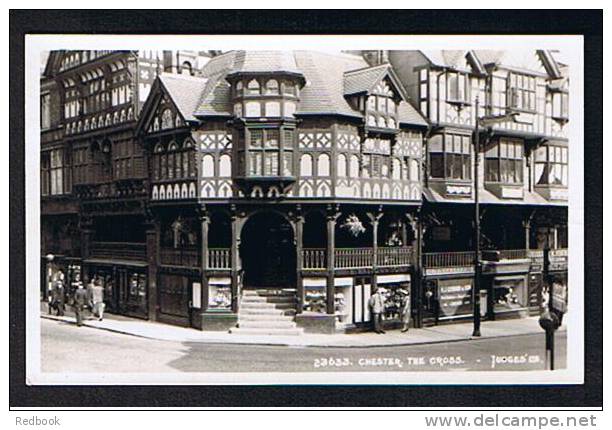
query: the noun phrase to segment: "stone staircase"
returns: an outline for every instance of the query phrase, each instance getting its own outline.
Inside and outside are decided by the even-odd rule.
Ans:
[[[297,302],[296,293],[295,289],[245,289],[242,294],[242,298],[240,302],[237,327],[231,329],[230,333],[245,335],[302,335],[303,329],[297,327],[295,321],[296,306]]]

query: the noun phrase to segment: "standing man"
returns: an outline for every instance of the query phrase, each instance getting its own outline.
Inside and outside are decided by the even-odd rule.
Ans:
[[[91,291],[91,295],[90,299],[92,302],[92,310],[93,314],[97,317],[99,321],[102,321],[105,307],[104,298],[104,288],[102,287],[99,279],[97,279],[93,284]]]
[[[372,317],[374,332],[378,334],[384,334],[385,332],[382,328],[382,315],[384,311],[384,298],[381,289],[377,288],[369,299],[368,303]]]
[[[401,318],[403,326],[401,332],[403,333],[408,332],[411,318],[411,297],[409,292],[407,292],[403,299],[403,304],[401,310]]]
[[[58,277],[54,284],[52,292],[52,308],[56,310],[57,316],[64,316],[65,304],[65,289],[63,279]]]
[[[83,322],[83,315],[84,309],[87,304],[88,300],[87,296],[87,292],[83,286],[83,283],[79,281],[77,285],[77,289],[74,294],[74,310],[75,310],[77,326],[82,326]]]

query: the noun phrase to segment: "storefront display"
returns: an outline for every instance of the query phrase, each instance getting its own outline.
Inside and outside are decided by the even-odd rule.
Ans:
[[[471,314],[473,309],[472,302],[472,279],[454,279],[450,280],[439,280],[438,283],[439,319],[445,319],[458,317]]]
[[[231,282],[231,278],[210,278],[208,282],[209,286],[209,290],[208,309],[213,310],[227,310],[231,309],[232,301]]]
[[[133,267],[114,265],[89,265],[87,269],[88,278],[83,280],[85,286],[91,281],[100,285],[104,291],[104,301],[107,312],[143,318],[147,317],[148,304],[147,291],[148,286],[146,274],[143,267]],[[76,288],[76,284],[73,281],[72,289]]]
[[[334,304],[335,312],[338,322],[343,323],[352,323],[353,309],[352,302],[353,304],[352,298],[353,278],[349,277],[335,278],[335,289]]]
[[[303,311],[305,312],[326,313],[326,293],[325,286],[304,286],[304,300]]]
[[[355,324],[366,323],[371,320],[370,314],[370,310],[368,306],[368,301],[372,293],[371,284],[371,278],[367,277],[359,277],[355,279],[353,290],[353,322]]]
[[[496,314],[521,310],[527,308],[527,300],[525,288],[525,276],[518,276],[516,277],[498,277],[493,280],[492,296],[493,310]]]

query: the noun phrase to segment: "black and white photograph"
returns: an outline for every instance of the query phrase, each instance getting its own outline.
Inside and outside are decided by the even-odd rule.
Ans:
[[[170,43],[164,40],[50,36],[31,39],[27,86],[35,88],[39,123],[30,124],[29,168],[39,210],[38,248],[28,283],[28,323],[39,337],[30,344],[29,377],[33,384],[124,383],[204,383],[227,384],[283,382],[444,384],[478,379],[479,383],[568,383],[582,380],[582,213],[582,131],[580,125],[582,70],[581,43],[572,37],[533,37],[526,44],[515,38],[441,37],[429,42],[407,36],[392,40],[304,37],[295,40],[190,38],[177,37]]]

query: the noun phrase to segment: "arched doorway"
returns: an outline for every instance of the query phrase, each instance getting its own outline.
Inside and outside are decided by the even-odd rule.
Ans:
[[[295,284],[296,258],[293,229],[287,220],[278,213],[266,211],[255,214],[248,219],[241,232],[240,255],[244,272],[244,288],[293,288]]]

